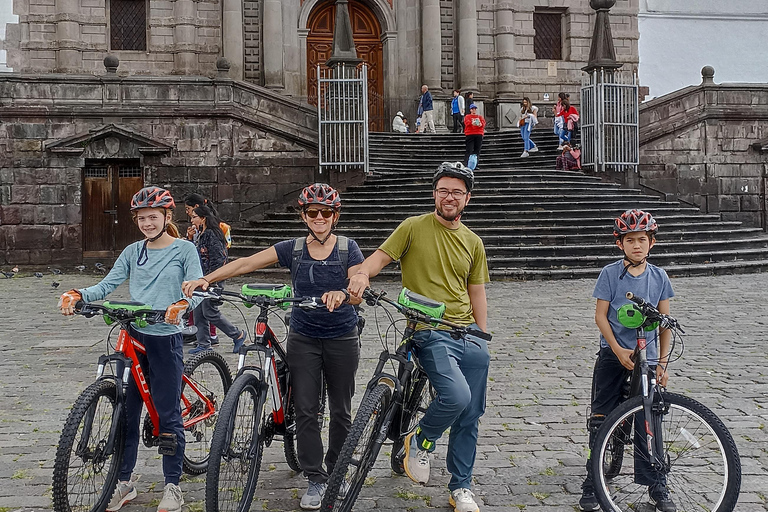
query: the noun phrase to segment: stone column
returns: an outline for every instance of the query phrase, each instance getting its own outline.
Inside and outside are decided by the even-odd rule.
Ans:
[[[193,0],[176,0],[173,9],[174,19],[177,23],[174,27],[174,44],[178,51],[174,57],[174,74],[189,75],[194,71],[198,71],[196,55],[193,49],[196,38],[196,31],[194,23],[196,15],[196,8]]]
[[[79,47],[81,39],[80,34],[80,24],[76,21],[70,21],[68,18],[79,12],[79,0],[57,0],[56,5],[56,10],[61,19],[57,22],[56,32],[59,48],[56,53],[56,71],[65,73],[82,72],[82,52]]]
[[[499,3],[495,22],[496,33],[495,40],[495,47],[497,58],[497,71],[498,75],[497,96],[509,96],[514,94],[513,78],[516,73],[516,62],[514,58],[515,45],[514,24],[514,12],[508,2],[503,4]]]
[[[432,92],[441,90],[441,40],[440,9],[439,0],[422,0],[422,64],[424,84],[426,84]]]
[[[229,72],[229,76],[234,79],[243,80],[243,75],[244,43],[243,34],[244,21],[242,0],[223,0],[222,35],[223,55],[229,62],[231,66]]]
[[[271,88],[284,88],[283,65],[283,36],[282,5],[280,0],[264,0],[263,16],[263,65],[265,81],[265,86]]]
[[[477,57],[478,53],[477,34],[477,11],[476,0],[459,0],[458,4],[459,24],[459,86],[461,90],[468,90],[477,91]]]

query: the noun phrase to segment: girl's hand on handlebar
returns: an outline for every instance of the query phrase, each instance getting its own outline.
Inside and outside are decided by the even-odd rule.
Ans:
[[[635,350],[619,347],[617,352],[613,348],[614,352],[622,366],[631,371],[634,367],[634,363],[631,359]]]
[[[61,310],[61,314],[69,316],[74,314],[75,306],[77,302],[82,300],[82,295],[77,290],[73,289],[62,294],[58,302],[57,307]]]
[[[331,291],[323,294],[321,300],[326,306],[329,312],[332,312],[341,305],[348,299],[348,295],[341,291]]]
[[[198,279],[190,281],[184,281],[182,284],[182,291],[184,295],[188,297],[192,297],[193,292],[200,287],[203,291],[207,290],[210,284],[208,281],[203,278]]]
[[[188,301],[183,299],[172,304],[167,308],[165,316],[165,323],[172,324],[176,325],[180,323],[180,319],[182,314],[186,311],[189,305]]]

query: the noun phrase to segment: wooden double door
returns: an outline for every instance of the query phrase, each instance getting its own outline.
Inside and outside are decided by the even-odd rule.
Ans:
[[[387,123],[384,108],[384,99],[383,48],[380,25],[374,13],[360,1],[350,1],[348,5],[354,40],[358,58],[362,59],[368,66],[368,88],[369,130],[374,131],[384,131]],[[315,7],[308,21],[307,52],[308,102],[313,105],[317,105],[317,65],[326,70],[325,63],[331,56],[333,48],[333,36],[336,12],[335,2],[331,0],[319,4]]]
[[[87,162],[83,172],[83,256],[87,258],[106,257],[115,257],[129,244],[141,238],[141,234],[131,218],[130,203],[133,195],[143,187],[143,173],[139,160],[117,160],[111,161],[100,160]]]

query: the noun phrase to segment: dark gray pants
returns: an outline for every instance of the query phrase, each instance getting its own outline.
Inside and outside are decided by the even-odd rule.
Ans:
[[[197,344],[200,346],[210,347],[211,343],[210,324],[214,325],[223,333],[234,340],[240,335],[241,330],[235,326],[224,317],[219,310],[218,305],[211,304],[211,301],[206,299],[201,302],[195,309],[193,314],[194,324],[197,328]]]
[[[360,349],[358,333],[356,327],[346,335],[332,339],[309,338],[290,330],[287,339],[287,360],[291,373],[294,401],[296,413],[298,459],[306,477],[312,482],[325,483],[332,471],[351,425],[351,400],[354,393],[356,371],[358,366]],[[323,446],[320,429],[317,419],[322,374],[325,378],[330,416],[329,431],[329,445],[325,457],[325,470],[323,466]]]

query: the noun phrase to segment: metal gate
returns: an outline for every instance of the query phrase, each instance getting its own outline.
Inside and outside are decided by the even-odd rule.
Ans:
[[[619,170],[636,170],[639,163],[639,133],[638,128],[639,112],[638,87],[635,76],[630,80],[624,79],[617,73],[597,70],[585,77],[581,90],[582,115],[581,120],[582,152],[582,164],[604,172],[608,169]]]
[[[323,70],[317,66],[318,99],[319,143],[318,147],[320,172],[327,170],[345,171],[359,169],[367,174],[369,170],[368,157],[368,108],[367,67],[364,63],[358,67],[342,65]]]

